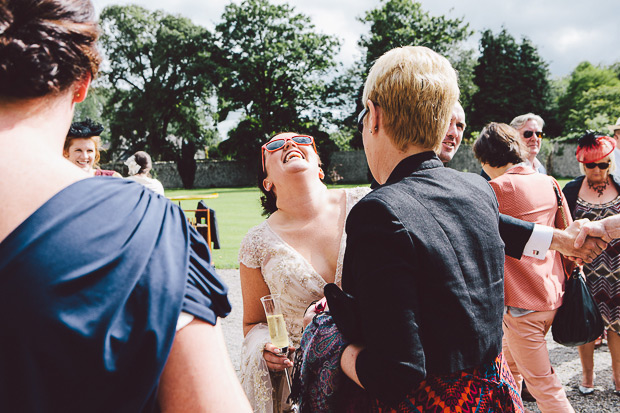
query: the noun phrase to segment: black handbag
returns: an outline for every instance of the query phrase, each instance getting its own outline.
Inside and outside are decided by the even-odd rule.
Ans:
[[[604,325],[600,312],[585,282],[580,266],[575,266],[571,274],[566,280],[562,306],[557,311],[551,328],[554,341],[565,346],[579,346],[594,341],[603,333]],[[565,227],[568,226],[563,206],[561,192],[554,182],[553,186],[558,200],[558,208],[561,212]]]

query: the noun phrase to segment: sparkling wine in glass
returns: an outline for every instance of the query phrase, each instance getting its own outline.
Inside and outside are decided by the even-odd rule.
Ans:
[[[283,315],[282,313],[279,294],[273,294],[262,297],[261,301],[265,311],[266,315],[269,332],[272,344],[281,349],[281,354],[286,355],[288,352],[289,340]]]

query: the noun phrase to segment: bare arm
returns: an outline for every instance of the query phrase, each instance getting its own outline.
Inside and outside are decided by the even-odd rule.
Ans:
[[[228,354],[221,330],[219,325],[214,326],[196,319],[176,333],[170,354],[163,371],[160,381],[158,399],[162,412],[166,413],[185,412],[211,412],[215,411],[238,412],[252,412],[251,407],[240,385]]]
[[[243,303],[243,325],[244,337],[257,324],[267,322],[260,298],[271,293],[264,280],[261,270],[258,268],[249,268],[240,262],[240,275]],[[263,355],[269,369],[275,371],[281,371],[288,367],[292,367],[292,363],[288,358],[276,355],[281,351],[270,343],[267,343]],[[289,350],[294,351],[292,347]]]
[[[261,303],[260,298],[271,293],[263,278],[260,268],[249,268],[240,262],[240,278],[243,302],[243,328],[244,336],[257,324],[262,323],[266,323],[266,317]]]
[[[340,361],[341,367],[344,373],[360,387],[364,388],[361,383],[357,375],[356,368],[356,363],[359,353],[363,350],[362,346],[355,344],[349,344],[345,349],[342,354]]]

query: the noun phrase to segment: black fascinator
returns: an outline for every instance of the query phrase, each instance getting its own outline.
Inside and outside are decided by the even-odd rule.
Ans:
[[[74,138],[86,138],[94,136],[99,136],[104,129],[103,125],[100,124],[88,118],[83,121],[77,122],[72,123],[67,136]]]
[[[587,163],[596,162],[599,160],[604,158],[614,151],[616,144],[615,140],[610,137],[602,135],[592,131],[587,131],[583,136],[579,138],[576,153],[577,160],[581,163]]]
[[[578,145],[581,147],[591,147],[599,145],[596,138],[602,135],[591,130],[587,130],[584,135],[579,138],[578,141]]]

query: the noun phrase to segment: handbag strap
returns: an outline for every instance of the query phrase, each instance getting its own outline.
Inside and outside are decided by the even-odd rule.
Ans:
[[[558,206],[558,210],[560,211],[562,218],[565,230],[568,225],[568,224],[565,212],[563,206],[562,193],[560,189],[559,190],[559,185],[554,179],[550,177],[554,191],[556,195]]]
[[[555,194],[557,199],[558,209],[562,217],[564,228],[565,230],[568,226],[568,224],[565,211],[563,205],[562,192],[559,187],[557,181],[550,177]],[[572,264],[570,264],[575,266],[570,271],[567,267],[566,261],[564,257],[562,257],[562,265],[564,273],[567,279],[573,276],[577,276],[581,273],[574,270],[579,270],[579,266]],[[577,275],[574,274],[577,272]]]

